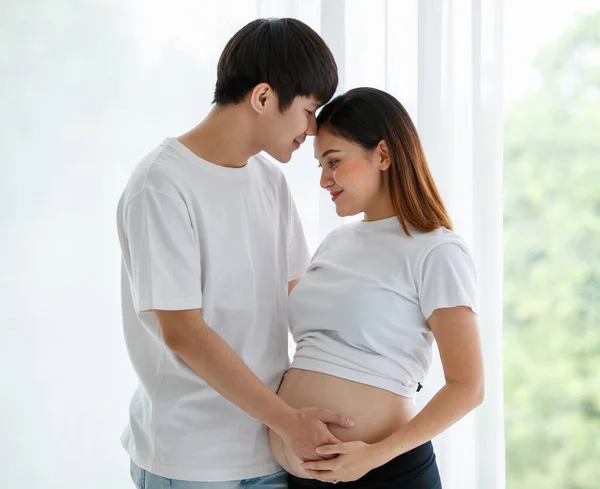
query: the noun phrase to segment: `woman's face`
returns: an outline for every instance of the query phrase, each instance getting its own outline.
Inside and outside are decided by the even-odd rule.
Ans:
[[[316,136],[314,145],[315,155],[320,164],[322,170],[320,185],[329,192],[336,207],[337,214],[342,217],[355,215],[364,212],[366,221],[390,217],[394,215],[391,199],[387,185],[386,171],[390,164],[389,152],[383,139],[375,149],[368,151],[359,145],[341,137],[335,135],[323,127]]]

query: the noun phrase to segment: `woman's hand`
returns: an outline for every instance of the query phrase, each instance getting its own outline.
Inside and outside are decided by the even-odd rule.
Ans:
[[[350,427],[354,425],[352,421],[344,415],[340,414],[324,409],[306,407],[295,410],[293,419],[285,425],[285,430],[280,430],[280,435],[284,442],[292,451],[296,456],[302,460],[317,460],[321,458],[316,449],[324,444],[335,444],[340,442],[329,430],[328,425],[333,424],[345,427]]]
[[[335,457],[327,460],[303,462],[300,466],[313,478],[325,482],[335,483],[353,481],[359,479],[371,470],[385,463],[387,461],[382,459],[380,452],[375,444],[368,444],[361,441],[354,441],[349,442],[326,445],[317,448],[317,452],[321,455]]]

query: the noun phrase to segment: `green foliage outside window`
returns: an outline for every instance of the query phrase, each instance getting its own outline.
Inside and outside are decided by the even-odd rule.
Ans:
[[[598,489],[600,485],[600,11],[577,20],[555,43],[539,51],[535,63],[540,75],[540,88],[507,107],[505,125],[504,197],[505,259],[504,350],[507,476],[507,489]]]

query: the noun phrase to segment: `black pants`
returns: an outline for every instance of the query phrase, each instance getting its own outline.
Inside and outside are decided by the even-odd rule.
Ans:
[[[340,482],[335,485],[331,483],[310,479],[304,479],[289,475],[289,489],[386,489],[390,488],[399,489],[442,489],[441,482],[432,443],[428,442],[416,448],[395,458],[386,464],[372,470],[356,481],[348,482]]]

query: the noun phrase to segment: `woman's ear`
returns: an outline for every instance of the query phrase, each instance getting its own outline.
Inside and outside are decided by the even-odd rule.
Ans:
[[[382,139],[377,146],[377,151],[379,160],[378,163],[381,171],[387,170],[391,165],[391,155],[387,143]]]

